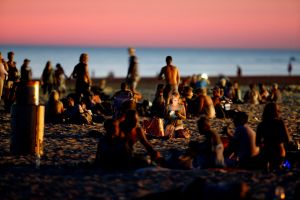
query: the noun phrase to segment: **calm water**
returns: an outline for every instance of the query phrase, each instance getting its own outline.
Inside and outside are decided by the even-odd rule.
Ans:
[[[236,75],[236,65],[241,65],[243,75],[287,75],[287,67],[290,57],[294,57],[295,61],[292,62],[293,66],[293,74],[300,75],[300,50],[257,50],[235,49],[178,49],[144,48],[137,48],[136,52],[139,62],[139,69],[141,76],[154,76],[158,74],[162,66],[165,66],[165,57],[170,54],[173,58],[173,63],[179,67],[181,74],[185,76],[195,74],[206,73],[210,76],[215,76],[220,74],[229,75]],[[60,47],[44,46],[40,47],[34,46],[5,46],[1,45],[0,50],[5,59],[8,51],[15,51],[15,58],[18,69],[23,62],[24,58],[28,58],[32,61],[30,65],[33,71],[33,77],[39,78],[45,65],[48,60],[52,61],[53,65],[57,63],[61,63],[65,70],[67,75],[70,75],[74,67],[78,62],[79,57],[81,53],[85,52],[89,54],[89,67],[91,76],[98,77],[105,77],[112,71],[116,77],[122,77],[126,76],[128,64],[128,56],[126,48],[104,48]]]

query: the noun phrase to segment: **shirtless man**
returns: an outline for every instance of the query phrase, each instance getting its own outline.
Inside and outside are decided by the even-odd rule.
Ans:
[[[195,98],[195,102],[196,108],[195,106],[196,113],[194,114],[199,115],[204,115],[208,118],[213,119],[211,118],[215,118],[215,110],[213,102],[210,96],[207,95],[207,88],[204,88],[200,89],[200,88],[196,90],[197,97]]]
[[[169,104],[170,98],[170,94],[174,92],[178,92],[178,86],[180,82],[180,76],[178,68],[176,66],[172,65],[172,58],[171,56],[167,56],[166,59],[166,63],[167,65],[163,67],[162,68],[160,72],[158,77],[160,80],[164,79],[165,81],[165,87],[163,93],[166,105]]]

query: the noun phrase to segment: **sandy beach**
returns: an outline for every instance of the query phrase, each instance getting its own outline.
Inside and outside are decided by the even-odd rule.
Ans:
[[[11,114],[0,110],[0,121],[1,125],[0,134],[0,199],[130,199],[137,199],[152,194],[174,190],[179,191],[196,178],[204,178],[208,184],[225,184],[245,182],[249,185],[251,199],[267,199],[274,194],[275,186],[282,186],[285,191],[286,199],[293,199],[296,186],[300,184],[300,169],[299,165],[293,167],[292,169],[269,173],[261,171],[252,171],[233,169],[178,170],[173,170],[156,167],[129,171],[121,171],[113,172],[94,167],[93,164],[97,147],[98,139],[88,133],[93,130],[103,132],[103,124],[84,125],[66,124],[45,124],[43,149],[45,154],[41,157],[39,168],[37,167],[35,156],[13,156],[10,152],[11,120]],[[300,77],[278,77],[267,79],[271,82],[282,84],[290,83],[283,92],[283,102],[281,106],[281,114],[294,140],[300,138],[300,96],[299,89]],[[184,139],[180,138],[167,140],[155,139],[150,140],[151,144],[165,157],[169,155],[170,149],[175,148],[181,151],[185,150],[190,140],[200,141],[204,138],[197,133],[196,118],[187,120],[185,124],[191,131],[191,139]],[[239,104],[232,107],[245,111],[249,114],[249,124],[255,130],[261,119],[261,115],[264,105]],[[157,82],[156,79],[144,79],[140,83],[138,89],[146,99],[152,100]],[[107,79],[107,91],[114,92],[123,79]],[[213,128],[219,132],[229,120],[213,119],[212,124]],[[266,78],[252,77],[250,81],[267,81]],[[144,153],[145,151],[139,143],[136,153]],[[249,83],[244,80],[241,82],[244,88]],[[211,85],[215,81],[211,79]],[[229,127],[233,130],[233,124]]]

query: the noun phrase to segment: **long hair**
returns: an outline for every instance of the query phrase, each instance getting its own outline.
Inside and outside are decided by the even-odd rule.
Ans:
[[[275,119],[279,117],[279,109],[277,104],[273,102],[269,102],[271,103],[266,104],[262,115],[262,121],[265,121]]]

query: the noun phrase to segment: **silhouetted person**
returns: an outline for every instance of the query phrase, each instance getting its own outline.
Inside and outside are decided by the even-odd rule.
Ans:
[[[248,125],[248,117],[247,113],[243,112],[238,112],[234,115],[233,120],[234,124],[236,128],[233,134],[233,135],[227,131],[225,132],[229,138],[230,142],[228,148],[226,148],[226,155],[228,156],[234,153],[239,167],[243,168],[252,169],[258,168],[260,148],[256,145],[256,134],[254,130]]]
[[[55,81],[55,87],[57,91],[61,94],[66,92],[66,87],[65,80],[67,77],[62,66],[60,65],[62,64],[57,63],[56,66],[55,73],[54,71]]]
[[[240,66],[238,64],[237,69],[237,77],[241,77],[242,75],[242,70]]]
[[[164,79],[165,81],[164,96],[166,105],[167,104],[169,104],[170,98],[170,94],[172,94],[174,92],[178,92],[178,88],[180,81],[180,76],[178,68],[176,66],[172,65],[172,58],[171,56],[167,56],[166,59],[166,63],[167,65],[163,67],[162,68],[158,76],[159,79]]]
[[[16,66],[16,62],[14,60],[14,52],[8,52],[7,56],[8,58],[7,64],[8,68],[8,76],[7,87],[10,88],[11,88],[14,82],[18,80],[20,75],[19,76],[19,72]]]
[[[288,143],[290,139],[289,133],[283,119],[280,118],[280,113],[278,104],[272,102],[265,105],[265,107],[262,116],[262,121],[258,124],[257,129],[257,136],[256,140],[257,144],[261,147],[264,153],[264,159],[266,163],[265,167],[269,166],[269,170],[278,169],[282,168],[282,164],[286,155],[286,151],[284,145]]]
[[[60,101],[59,94],[56,90],[54,90],[50,93],[49,98],[49,99],[46,105],[46,121],[49,122],[55,123],[59,123],[63,122],[63,117],[64,107],[62,102]]]
[[[42,87],[44,96],[48,91],[48,95],[50,94],[54,87],[54,78],[55,80],[54,73],[54,69],[52,67],[51,61],[47,61],[47,62],[44,69],[42,73],[41,82]]]
[[[77,101],[78,103],[79,99],[83,96],[86,100],[88,98],[90,90],[91,82],[91,81],[88,68],[88,54],[84,53],[80,54],[79,63],[75,66],[71,76],[72,77],[76,79],[76,87]]]
[[[287,70],[289,75],[291,76],[292,70],[292,65],[291,60],[288,65],[288,66]]]
[[[129,58],[129,66],[126,78],[126,81],[129,86],[130,90],[133,92],[135,92],[137,85],[138,82],[140,78],[138,70],[138,63],[137,58],[135,54],[135,49],[133,48],[128,48],[128,52],[130,57]]]
[[[25,60],[24,58],[24,61],[21,67],[21,76],[20,80],[23,81],[28,81],[32,80],[32,71],[29,65],[30,61],[30,60],[26,58]]]

